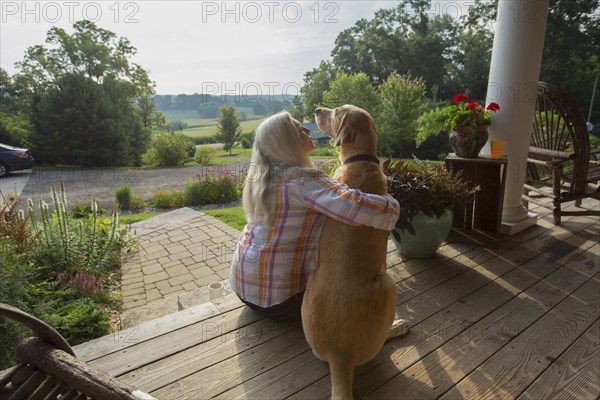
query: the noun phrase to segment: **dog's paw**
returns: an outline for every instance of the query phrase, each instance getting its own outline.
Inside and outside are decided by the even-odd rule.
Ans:
[[[408,333],[410,327],[406,321],[401,319],[399,319],[394,321],[390,331],[388,338],[392,338],[404,335]]]

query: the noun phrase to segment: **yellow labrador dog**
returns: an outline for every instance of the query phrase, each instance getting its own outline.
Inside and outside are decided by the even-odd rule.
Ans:
[[[388,232],[368,227],[356,227],[327,219],[321,235],[319,265],[309,278],[302,306],[302,319],[305,335],[316,357],[329,363],[333,399],[351,399],[354,368],[376,357],[387,338],[403,335],[409,329],[402,319],[394,322],[397,293],[395,283],[386,273],[386,259]],[[365,111],[350,104],[334,109],[316,108],[316,119],[318,126],[334,139],[334,144],[340,148],[339,157],[342,165],[335,171],[334,179],[365,192],[383,195],[387,193],[387,183],[376,155],[377,141],[375,126],[371,116]]]

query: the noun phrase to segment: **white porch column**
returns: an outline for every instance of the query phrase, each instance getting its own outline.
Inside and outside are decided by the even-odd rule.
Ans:
[[[492,115],[492,125],[490,129],[490,140],[506,140],[505,152],[508,157],[508,169],[502,219],[502,233],[510,236],[536,223],[537,215],[528,213],[521,200],[526,172],[526,164],[535,104],[537,83],[539,79],[546,24],[549,4],[549,0],[500,0],[495,30],[487,97],[487,102],[497,102],[500,106],[500,111]],[[489,154],[489,141],[486,146]]]

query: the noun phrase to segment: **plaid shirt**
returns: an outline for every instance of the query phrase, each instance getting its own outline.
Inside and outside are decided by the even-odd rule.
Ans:
[[[279,304],[305,290],[306,282],[310,273],[316,268],[318,261],[318,247],[321,230],[327,217],[353,226],[367,226],[382,230],[392,230],[400,212],[398,202],[389,195],[385,196],[365,193],[342,184],[315,170],[314,175],[291,179],[276,179],[272,181],[271,202],[273,206],[270,226],[261,225],[251,220],[245,227],[235,248],[231,267],[230,278],[231,287],[240,298],[264,308]]]

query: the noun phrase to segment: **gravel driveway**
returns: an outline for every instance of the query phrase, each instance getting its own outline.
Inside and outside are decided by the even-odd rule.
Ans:
[[[76,167],[58,170],[54,169],[36,169],[31,175],[21,194],[19,208],[27,209],[27,198],[32,198],[37,209],[38,200],[42,199],[52,206],[51,185],[55,185],[58,192],[60,179],[64,182],[68,204],[89,203],[93,198],[97,199],[99,206],[110,210],[114,202],[116,189],[126,183],[130,186],[134,195],[142,195],[145,200],[149,200],[155,190],[162,190],[183,189],[185,181],[197,175],[210,172],[229,171],[238,172],[248,165],[249,161],[240,163],[210,166],[178,167],[145,169],[130,167],[104,169]]]

